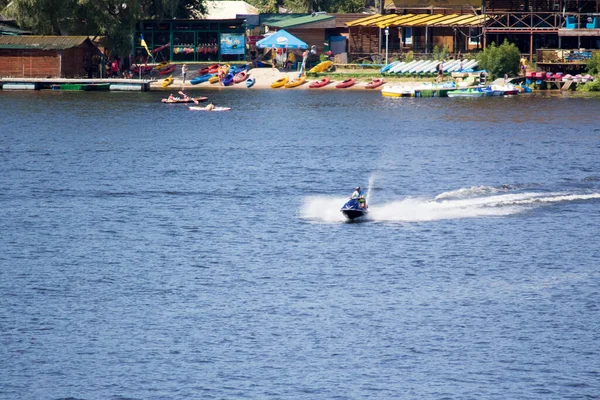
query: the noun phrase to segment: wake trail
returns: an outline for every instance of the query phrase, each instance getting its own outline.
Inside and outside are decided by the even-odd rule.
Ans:
[[[416,222],[468,218],[509,216],[527,211],[535,207],[564,202],[593,200],[600,199],[600,193],[578,193],[560,192],[548,193],[532,192],[510,193],[511,187],[494,188],[481,186],[461,189],[436,195],[433,199],[414,197],[408,197],[400,200],[379,204],[370,203],[368,220],[383,222]],[[304,199],[300,213],[303,218],[327,223],[347,221],[339,210],[347,199],[343,197],[309,197]]]

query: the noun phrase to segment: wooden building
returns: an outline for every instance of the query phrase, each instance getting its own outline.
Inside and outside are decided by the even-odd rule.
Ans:
[[[244,19],[237,18],[224,20],[210,20],[206,19],[194,20],[190,19],[156,20],[146,20],[139,23],[135,37],[136,45],[134,62],[139,63],[146,63],[148,56],[147,52],[141,45],[141,40],[142,35],[156,61],[192,62],[235,61],[245,59],[245,39],[246,41]]]
[[[0,36],[0,74],[4,77],[63,77],[67,78],[86,77],[91,77],[92,71],[97,70],[97,64],[102,54],[96,45],[86,36]]]
[[[260,19],[261,25],[265,26],[269,30],[285,29],[286,31],[307,43],[309,47],[316,46],[317,52],[322,54],[325,50],[326,44],[326,29],[336,28],[334,15],[320,14],[261,14]]]
[[[419,53],[431,53],[433,46],[446,47],[454,53],[484,48],[492,42],[500,44],[506,39],[517,46],[521,52],[532,60],[537,49],[546,48],[577,48],[600,49],[600,0],[526,0],[522,1],[502,0],[386,0],[384,7],[385,12],[364,17],[347,23],[350,34],[350,52],[355,54],[376,53],[385,49],[385,36],[382,31],[388,29],[388,43],[390,51],[409,49]]]

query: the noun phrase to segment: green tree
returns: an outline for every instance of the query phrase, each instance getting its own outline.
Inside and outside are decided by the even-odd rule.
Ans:
[[[586,62],[586,72],[592,75],[596,75],[600,73],[600,54],[595,54],[593,57]]]
[[[133,40],[133,35],[137,22],[142,19],[163,18],[186,18],[190,17],[192,10],[205,11],[203,0],[13,0],[5,8],[5,14],[16,19],[20,25],[32,30],[35,34],[56,35],[73,35],[106,36],[110,48],[117,54],[124,55],[129,53]]]
[[[350,13],[362,11],[365,7],[365,0],[284,0],[284,6],[295,12],[305,13],[306,12],[317,12],[322,11],[334,13]]]
[[[247,2],[252,5],[258,9],[260,13],[277,13],[278,11],[278,1],[276,0],[248,0]]]
[[[479,66],[487,71],[494,78],[500,77],[506,74],[513,76],[519,74],[520,57],[520,53],[517,47],[513,44],[505,40],[503,44],[497,47],[494,42],[478,55]]]

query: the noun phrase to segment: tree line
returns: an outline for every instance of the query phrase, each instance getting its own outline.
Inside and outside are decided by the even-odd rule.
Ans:
[[[0,15],[17,21],[21,27],[40,35],[71,35],[106,36],[109,46],[115,54],[127,55],[131,48],[133,36],[137,22],[146,19],[167,19],[176,18],[187,19],[206,11],[205,0],[0,0]],[[258,8],[260,12],[277,12],[280,6],[290,11],[299,13],[314,12],[359,12],[375,0],[246,0],[251,4]]]

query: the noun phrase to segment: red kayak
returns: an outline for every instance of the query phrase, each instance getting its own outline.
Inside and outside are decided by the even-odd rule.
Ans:
[[[319,88],[324,86],[330,83],[331,79],[328,77],[326,77],[314,82],[309,85],[309,88]]]
[[[380,86],[385,83],[383,79],[373,79],[371,82],[365,85],[366,88],[371,89],[376,88]]]
[[[238,83],[242,82],[247,79],[248,75],[246,71],[241,71],[234,76],[233,81],[234,83]]]
[[[203,75],[212,73],[216,73],[219,67],[219,64],[214,64],[209,66],[198,70],[198,75]]]
[[[162,75],[170,74],[176,69],[177,65],[175,64],[172,65],[167,67],[161,70],[159,70],[159,74]]]
[[[353,86],[356,82],[356,78],[350,78],[352,79],[347,79],[340,83],[336,85],[336,88],[347,88]]]
[[[139,74],[141,70],[142,75],[143,74],[149,73],[153,68],[152,66],[147,66],[135,66],[131,68],[132,73],[135,74]]]

